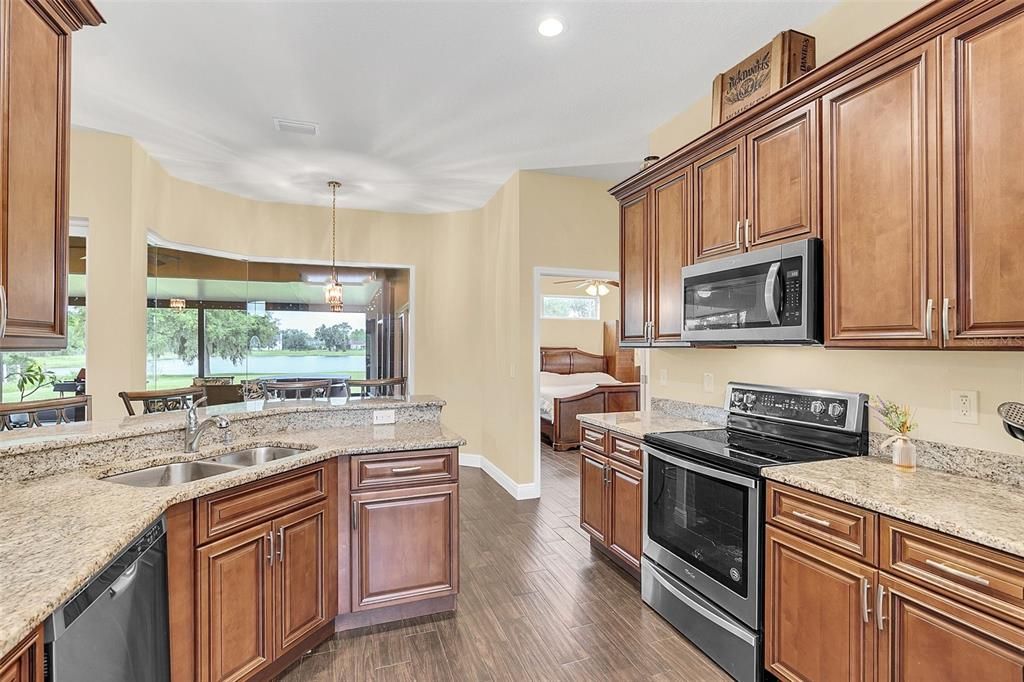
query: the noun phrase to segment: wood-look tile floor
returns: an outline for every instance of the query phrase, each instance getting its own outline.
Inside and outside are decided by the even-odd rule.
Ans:
[[[676,680],[714,682],[731,679],[640,600],[638,584],[591,547],[579,524],[578,452],[556,453],[544,446],[542,453],[542,494],[539,500],[516,501],[480,469],[460,468],[461,552],[461,589],[456,613],[414,619],[339,634],[310,653],[284,673],[281,681],[300,682],[347,680]]]

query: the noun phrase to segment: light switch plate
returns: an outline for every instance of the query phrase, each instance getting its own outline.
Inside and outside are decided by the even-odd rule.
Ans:
[[[713,393],[715,389],[714,375],[711,373],[703,373],[703,391],[706,393]]]
[[[373,425],[383,425],[394,424],[396,421],[396,415],[395,410],[373,410]]]
[[[951,419],[953,423],[978,424],[978,391],[970,390],[953,390],[950,397],[951,405]]]
[[[669,374],[667,369],[660,369],[659,372],[659,384],[663,386],[667,385],[668,383]]]

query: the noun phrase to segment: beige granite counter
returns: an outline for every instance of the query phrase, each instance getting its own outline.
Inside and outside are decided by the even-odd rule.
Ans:
[[[584,414],[576,416],[580,421],[594,426],[604,428],[636,438],[641,439],[647,434],[677,431],[687,431],[717,429],[720,425],[655,411],[636,411],[630,412]]]
[[[18,482],[0,483],[0,658],[105,565],[136,536],[173,504],[331,458],[356,454],[461,446],[466,441],[437,422],[424,421],[383,426],[363,425],[269,434],[202,449],[200,453],[152,456]],[[253,445],[278,445],[311,449],[294,456],[181,485],[158,488],[139,488],[98,480],[101,476],[163,463],[203,458]]]
[[[854,457],[850,458],[766,468],[761,472],[769,479],[813,492],[1019,556],[1024,556],[1024,488],[923,468],[911,473],[900,472],[887,460],[875,457]]]

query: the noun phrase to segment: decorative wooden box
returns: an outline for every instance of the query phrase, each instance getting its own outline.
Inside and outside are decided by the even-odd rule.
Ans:
[[[788,30],[779,34],[768,44],[732,68],[716,77],[713,84],[712,125],[723,123],[749,108],[815,67],[815,37],[792,30]]]

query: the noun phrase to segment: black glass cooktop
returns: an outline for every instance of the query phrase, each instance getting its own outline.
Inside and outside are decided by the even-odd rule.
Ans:
[[[762,468],[781,465],[824,460],[848,456],[822,449],[771,438],[725,429],[672,432],[646,435],[644,441],[673,454],[753,475],[758,475]]]

